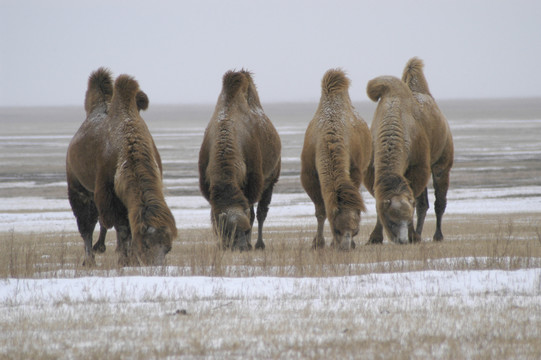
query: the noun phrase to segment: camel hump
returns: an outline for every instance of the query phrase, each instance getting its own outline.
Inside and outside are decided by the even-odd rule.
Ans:
[[[131,98],[135,98],[139,90],[139,85],[137,81],[132,77],[126,74],[122,74],[115,80],[114,90],[119,96]]]
[[[124,104],[123,106],[131,107],[135,105],[138,111],[147,109],[149,104],[148,96],[144,92],[139,89],[139,85],[137,81],[131,76],[124,74],[117,77],[114,87],[114,94],[113,99],[113,103],[120,104]]]
[[[396,92],[404,90],[405,85],[397,78],[390,76],[380,76],[369,81],[367,85],[367,94],[370,99],[376,102],[382,97],[386,95],[392,91]]]
[[[343,91],[348,90],[350,83],[350,81],[345,72],[341,69],[330,69],[324,74],[322,81],[322,91],[327,94],[335,93]]]
[[[405,67],[403,72],[402,81],[408,85],[412,92],[417,92],[426,94],[430,94],[428,86],[423,70],[424,66],[424,62],[420,59],[416,57],[412,57],[408,62]]]
[[[234,71],[230,70],[225,73],[223,77],[222,93],[225,97],[226,101],[233,99],[241,90],[245,92],[251,80],[251,74],[247,71],[243,70],[239,71]]]
[[[111,98],[113,93],[113,85],[112,76],[110,70],[103,67],[101,67],[89,75],[88,86],[85,99],[85,109],[88,114],[98,106],[107,105]]]
[[[100,68],[95,71],[90,75],[88,83],[88,90],[97,92],[102,94],[111,96],[113,91],[113,87],[112,76],[110,70],[101,66]]]

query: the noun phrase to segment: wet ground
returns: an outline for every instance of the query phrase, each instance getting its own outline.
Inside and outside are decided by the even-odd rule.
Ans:
[[[524,212],[541,212],[541,99],[517,99],[513,100],[440,101],[440,107],[449,120],[455,142],[455,164],[451,174],[450,198],[477,200],[482,211],[484,194],[505,200],[530,199]],[[84,119],[84,111],[82,107],[25,108],[0,108],[0,214],[5,222],[10,220],[5,216],[15,212],[19,214],[46,211],[69,211],[66,194],[65,171],[65,154],[70,140]],[[155,105],[151,104],[149,110],[142,114],[152,133],[163,160],[166,200],[170,199],[178,211],[191,210],[182,206],[186,199],[193,199],[204,208],[204,200],[199,199],[197,161],[204,130],[213,112],[213,105]],[[278,130],[282,143],[282,174],[276,188],[274,202],[284,200],[287,206],[299,201],[310,207],[300,183],[300,154],[306,127],[318,104],[263,104],[265,111]],[[356,103],[357,112],[370,124],[375,103]],[[364,189],[363,196],[371,197]]]

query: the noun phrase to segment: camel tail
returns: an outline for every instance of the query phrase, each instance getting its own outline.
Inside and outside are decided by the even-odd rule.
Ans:
[[[426,94],[430,94],[427,82],[423,72],[424,64],[422,60],[416,57],[412,57],[408,62],[405,67],[402,78],[402,81],[408,85],[412,92],[416,92]]]
[[[107,106],[112,97],[113,91],[113,82],[111,72],[107,68],[102,67],[91,73],[88,82],[88,86],[85,99],[85,109],[88,114],[98,106]]]
[[[230,70],[224,74],[223,78],[222,93],[225,97],[226,101],[233,99],[242,88],[245,92],[251,78],[249,73],[245,71],[236,72]],[[248,77],[245,75],[248,74]]]
[[[339,69],[329,69],[323,77],[321,87],[322,85],[322,93],[328,94],[335,93],[348,90],[350,83],[350,81],[343,70]]]

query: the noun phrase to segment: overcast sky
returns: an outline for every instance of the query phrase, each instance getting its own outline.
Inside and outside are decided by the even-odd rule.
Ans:
[[[408,59],[416,55],[425,61],[425,72],[433,95],[438,99],[504,97],[541,97],[541,0],[499,0],[408,1],[402,0],[356,1],[315,1],[301,0],[267,1],[248,0],[232,1],[146,1],[0,0],[0,106],[82,105],[89,73],[101,66],[109,67],[115,75],[126,73],[134,76],[149,96],[151,104],[215,103],[221,87],[221,77],[227,70],[244,68],[252,71],[263,104],[271,102],[318,101],[320,93],[320,80],[327,68],[342,67],[352,79],[350,95],[353,101],[368,100],[365,90],[366,82],[379,75],[400,75]]]

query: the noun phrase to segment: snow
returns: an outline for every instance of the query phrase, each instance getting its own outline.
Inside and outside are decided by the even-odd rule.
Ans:
[[[52,199],[41,197],[14,197],[12,198],[0,198],[0,232],[12,231],[32,233],[33,232],[56,232],[60,231],[77,232],[77,227],[68,200]],[[518,187],[481,189],[458,189],[449,191],[446,215],[492,214],[537,212],[541,211],[541,186],[524,186]],[[294,226],[300,224],[315,224],[314,207],[310,199],[305,193],[283,194],[274,194],[265,226]],[[174,215],[179,229],[210,228],[210,206],[202,196],[170,196],[165,198]],[[363,194],[368,211],[362,215],[362,221],[375,221],[375,201],[363,188]],[[434,201],[433,191],[429,190],[429,201]],[[177,181],[177,184],[189,184],[188,180]],[[429,210],[428,220],[433,213]]]
[[[433,271],[390,273],[374,273],[357,276],[310,278],[264,277],[236,278],[210,277],[143,276],[91,276],[76,278],[21,279],[0,279],[0,322],[2,326],[0,357],[7,356],[59,358],[102,357],[103,351],[111,358],[340,358],[358,358],[361,350],[364,358],[382,358],[399,351],[406,357],[423,358],[448,358],[452,353],[458,358],[494,358],[503,349],[519,358],[538,358],[538,349],[533,345],[539,337],[541,290],[541,268],[506,271],[501,270]],[[501,341],[502,337],[521,343],[519,347]],[[392,347],[382,354],[381,346]]]
[[[8,279],[0,280],[0,306],[49,305],[64,302],[84,303],[89,301],[114,303],[127,302],[152,302],[158,299],[169,301],[186,301],[216,297],[218,293],[221,299],[239,298],[252,299],[263,299],[279,303],[291,299],[316,298],[329,298],[336,297],[336,290],[340,289],[340,298],[350,298],[427,297],[431,296],[448,297],[472,297],[477,295],[513,293],[517,296],[535,296],[541,298],[541,268],[509,271],[495,270],[471,271],[432,271],[374,274],[344,277],[312,278],[257,277],[245,278],[193,277],[126,276],[122,277],[94,277],[39,279]]]

